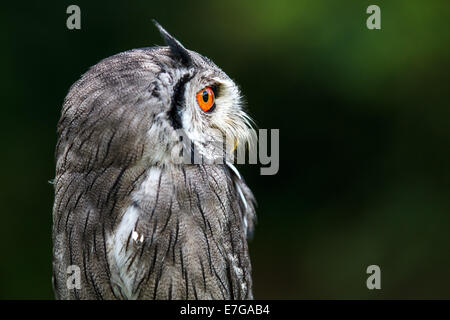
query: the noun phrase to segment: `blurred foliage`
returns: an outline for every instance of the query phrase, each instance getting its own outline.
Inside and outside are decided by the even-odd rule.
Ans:
[[[2,122],[0,129],[2,141],[1,175],[0,274],[0,298],[51,299],[51,218],[53,190],[48,181],[54,177],[55,130],[63,99],[71,84],[100,59],[128,49],[163,43],[151,21],[154,17],[187,47],[211,58],[241,85],[251,114],[259,128],[280,128],[280,172],[274,176],[259,176],[259,167],[250,165],[240,168],[259,201],[257,230],[251,244],[255,298],[450,298],[450,210],[450,138],[449,81],[450,59],[448,1],[299,1],[291,0],[269,1],[111,1],[100,3],[64,0],[52,3],[37,2],[6,4],[0,14]],[[382,272],[382,290],[374,292],[366,288],[366,266],[379,264]],[[80,5],[82,14],[82,30],[66,30],[66,7],[71,4]],[[382,30],[368,30],[366,9],[371,3],[381,6]]]

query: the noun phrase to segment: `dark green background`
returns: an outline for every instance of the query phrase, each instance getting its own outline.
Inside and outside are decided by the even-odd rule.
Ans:
[[[280,128],[280,172],[274,176],[259,176],[259,166],[249,165],[241,168],[259,203],[259,221],[251,246],[255,298],[450,298],[450,187],[449,1],[289,1],[135,1],[103,1],[64,1],[3,4],[0,15],[1,111],[1,149],[0,298],[51,299],[51,218],[53,190],[48,181],[54,177],[55,132],[62,102],[71,84],[100,59],[128,49],[163,43],[150,18],[155,18],[187,47],[209,57],[241,85],[252,116],[260,128]],[[366,267],[372,264],[380,265],[382,274],[382,290],[370,292],[366,287]],[[66,29],[66,7],[76,3],[81,7],[82,27],[78,32]],[[366,9],[371,3],[381,6],[382,30],[368,30]]]

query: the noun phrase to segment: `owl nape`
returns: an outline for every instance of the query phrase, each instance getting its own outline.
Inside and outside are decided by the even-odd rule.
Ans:
[[[255,219],[255,198],[219,142],[222,135],[241,144],[249,143],[251,127],[241,101],[241,94],[236,84],[208,58],[188,49],[155,22],[167,46],[134,49],[106,58],[92,67],[73,84],[64,100],[57,130],[55,193],[53,212],[53,286],[57,299],[252,299],[251,266],[246,236],[252,233]],[[195,148],[206,161],[199,163],[181,163],[177,161],[181,150]],[[180,130],[187,139],[179,139]]]

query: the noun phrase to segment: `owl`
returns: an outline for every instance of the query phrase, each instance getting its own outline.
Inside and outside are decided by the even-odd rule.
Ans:
[[[255,220],[255,198],[232,162],[234,147],[251,143],[251,120],[243,108],[240,91],[235,83],[208,58],[187,49],[155,21],[166,45],[126,51],[107,58],[90,68],[70,89],[64,101],[57,129],[55,192],[52,233],[53,247],[53,287],[57,299],[253,299],[251,268],[247,239],[252,232]]]

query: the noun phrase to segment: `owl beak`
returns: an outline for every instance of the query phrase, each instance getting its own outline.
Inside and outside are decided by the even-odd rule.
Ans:
[[[236,149],[238,145],[239,142],[238,139],[235,138],[234,141],[233,148],[231,149],[231,153],[233,153]]]

